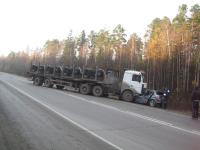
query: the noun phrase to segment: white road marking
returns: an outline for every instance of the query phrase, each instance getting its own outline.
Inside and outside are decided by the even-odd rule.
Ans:
[[[200,132],[195,130],[184,129],[184,128],[176,126],[171,123],[160,120],[146,116],[136,113],[129,111],[125,111],[115,107],[107,105],[97,102],[89,100],[86,99],[75,95],[66,93],[62,91],[59,91],[55,90],[56,92],[72,97],[76,99],[81,100],[85,102],[89,103],[103,107],[117,111],[123,113],[136,117],[153,122],[162,125],[173,128],[177,130],[192,134],[194,134],[200,136]],[[3,83],[7,84],[16,89],[20,92],[29,97],[30,96],[33,98],[30,99],[35,99],[34,97],[33,97],[27,93],[18,88],[13,85],[10,84],[10,83],[3,81],[1,82],[5,82]],[[40,105],[41,103],[45,105],[47,105],[43,103],[36,99]],[[86,131],[89,131],[95,134],[95,133],[87,129]],[[102,138],[101,136],[100,140]],[[111,142],[110,146],[112,144]],[[69,119],[72,121],[70,118]],[[82,126],[81,124],[80,126]],[[84,126],[83,128],[85,128]]]
[[[186,129],[176,126],[171,123],[160,120],[146,116],[136,113],[129,111],[125,111],[115,107],[107,105],[97,102],[89,100],[86,99],[72,94],[65,93],[60,91],[55,91],[61,93],[74,98],[77,99],[82,100],[82,101],[96,105],[110,109],[123,113],[136,117],[146,120],[162,125],[176,129],[182,131],[192,134],[194,134],[200,136],[200,132],[198,131]]]
[[[3,82],[16,90],[22,94],[28,97],[41,105],[46,108],[50,110],[59,116],[75,125],[76,126],[87,132],[92,135],[106,143],[115,148],[119,150],[123,150],[122,148],[112,143],[106,139],[98,135],[92,131],[88,129],[80,124],[74,121],[68,117],[57,111],[46,104],[35,98],[29,94],[22,90],[7,82],[3,81],[1,82]]]

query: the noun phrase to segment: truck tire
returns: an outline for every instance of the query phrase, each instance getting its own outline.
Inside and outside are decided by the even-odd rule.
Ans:
[[[133,92],[129,90],[127,90],[123,92],[122,96],[122,100],[129,102],[133,101]]]
[[[39,86],[41,86],[43,84],[42,81],[40,77],[36,77],[34,80],[34,85]]]
[[[81,84],[80,87],[79,92],[80,90],[80,93],[85,95],[89,94],[91,90],[89,85],[87,84]]]
[[[102,86],[97,85],[93,87],[92,92],[93,95],[99,97],[103,96],[103,90]]]
[[[64,87],[65,86],[57,85],[56,84],[56,88],[62,90]]]
[[[50,80],[51,79],[46,78],[44,82],[44,85],[49,88],[52,88],[53,86],[53,85]]]

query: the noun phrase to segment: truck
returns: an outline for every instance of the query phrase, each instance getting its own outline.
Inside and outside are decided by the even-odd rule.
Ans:
[[[38,65],[31,65],[28,75],[32,80],[34,85],[39,86],[44,86],[50,88],[54,86],[58,89],[70,88],[76,90],[82,94],[86,95],[91,94],[95,96],[100,97],[111,95],[117,96],[121,99],[125,101],[133,101],[134,96],[142,94],[146,89],[147,85],[144,81],[144,77],[142,71],[129,70],[125,70],[121,79],[119,76],[119,72],[108,69],[106,71],[97,67],[94,69],[74,66],[72,67],[60,66]]]

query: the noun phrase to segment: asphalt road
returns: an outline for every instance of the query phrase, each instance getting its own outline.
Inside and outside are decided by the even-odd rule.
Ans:
[[[25,78],[0,72],[0,150],[26,150],[30,149],[37,150],[108,150],[113,149],[136,150],[196,150],[200,149],[200,120],[192,120],[190,116],[183,115],[168,111],[132,103],[109,99],[83,95],[71,92],[35,86]]]

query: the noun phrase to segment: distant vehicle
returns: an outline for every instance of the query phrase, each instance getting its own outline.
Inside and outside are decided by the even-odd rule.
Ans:
[[[166,101],[165,95],[167,95],[163,92],[158,90],[148,90],[142,95],[135,96],[134,100],[135,98],[135,101],[133,102],[144,104],[146,104],[152,107],[158,106],[163,107],[163,103],[165,106],[167,102]]]
[[[127,70],[124,72],[122,80],[117,76],[115,72],[111,70],[105,71],[102,69],[96,67],[95,69],[89,68],[71,67],[67,67],[55,66],[55,67],[44,65],[32,65],[28,73],[29,77],[33,80],[33,84],[39,86],[43,85],[47,87],[51,88],[55,85],[57,89],[62,89],[65,87],[72,87],[79,90],[80,94],[92,94],[99,97],[101,96],[105,96],[110,94],[119,96],[122,100],[127,101],[133,101],[134,95],[142,94],[147,86],[144,82],[144,78],[142,72],[138,71],[131,70]]]

